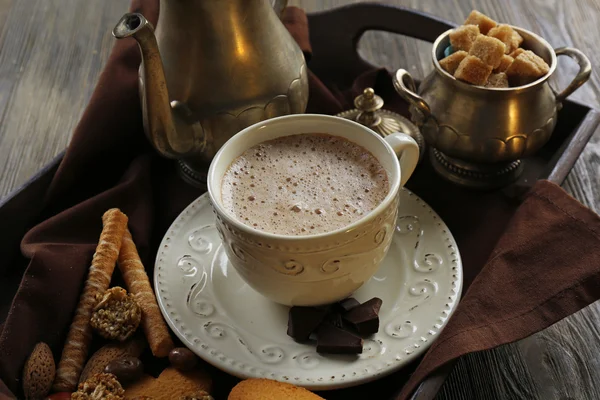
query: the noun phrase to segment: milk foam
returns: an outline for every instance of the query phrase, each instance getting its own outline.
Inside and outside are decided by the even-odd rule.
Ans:
[[[222,182],[222,204],[236,219],[253,228],[272,233],[288,235],[308,235],[332,231],[348,225],[359,219],[379,205],[389,192],[389,184],[387,174],[381,164],[369,151],[346,139],[326,134],[298,134],[284,137],[261,143],[247,150],[233,161],[226,172]]]

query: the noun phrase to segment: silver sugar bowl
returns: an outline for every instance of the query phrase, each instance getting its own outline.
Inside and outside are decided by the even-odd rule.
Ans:
[[[441,68],[438,61],[444,57],[444,51],[449,45],[449,30],[439,36],[433,45],[432,56],[434,71],[425,78],[416,94],[412,78],[406,70],[398,69],[393,78],[395,88],[410,104],[411,116],[432,149],[430,155],[434,167],[439,174],[457,184],[474,188],[489,189],[503,186],[515,180],[522,170],[521,159],[535,153],[548,141],[556,124],[557,112],[566,98],[589,79],[591,71],[590,61],[582,52],[573,48],[560,48],[555,50],[541,37],[531,32],[512,26],[525,39],[521,47],[531,50],[546,61],[550,68],[546,75],[534,82],[523,86],[508,88],[488,88],[469,84],[458,80]],[[561,55],[566,55],[574,59],[580,66],[579,72],[570,84],[560,93],[555,92],[547,81],[557,68],[557,57]]]

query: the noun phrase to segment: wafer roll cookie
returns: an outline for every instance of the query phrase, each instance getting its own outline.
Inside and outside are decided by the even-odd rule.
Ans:
[[[90,323],[90,318],[96,303],[96,294],[103,293],[108,289],[116,263],[121,245],[123,236],[127,226],[128,217],[117,209],[110,209],[103,216],[103,228],[88,274],[73,320],[70,326],[56,374],[53,386],[53,390],[57,392],[74,392],[77,388],[79,377],[86,362],[92,337],[92,329]]]
[[[129,292],[133,294],[135,298],[142,310],[142,319],[141,323],[145,333],[147,340],[152,352],[155,357],[166,357],[173,348],[174,345],[165,322],[159,309],[155,296],[133,240],[130,231],[126,229],[124,235],[118,260],[119,268],[124,279]]]

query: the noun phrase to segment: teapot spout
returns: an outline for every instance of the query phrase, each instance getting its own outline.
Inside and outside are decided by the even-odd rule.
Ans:
[[[202,136],[202,128],[198,125],[185,120],[189,117],[189,110],[182,104],[176,101],[170,102],[164,70],[157,42],[152,24],[140,13],[127,13],[119,21],[111,33],[117,39],[132,37],[137,41],[142,57],[142,61],[140,73],[144,77],[139,82],[145,132],[153,145],[160,154],[169,158],[179,158],[193,151],[196,146],[203,143]]]

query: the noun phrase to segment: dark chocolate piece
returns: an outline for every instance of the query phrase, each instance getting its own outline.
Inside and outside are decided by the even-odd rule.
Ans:
[[[379,319],[378,314],[382,304],[382,300],[378,298],[374,298],[354,308],[344,314],[343,315],[343,319],[352,325],[360,335],[370,335],[378,332],[379,326]]]
[[[325,321],[330,323],[335,326],[339,328],[343,328],[344,323],[343,322],[341,314],[337,312],[334,311],[329,313],[325,319]]]
[[[317,333],[317,353],[338,354],[358,354],[362,353],[363,339],[349,332],[335,326],[328,322],[324,322],[320,326]]]
[[[375,297],[362,304],[364,306],[369,305],[373,306],[374,310],[378,315],[382,305],[382,300],[379,298]]]
[[[290,308],[288,320],[288,325],[287,334],[296,340],[301,342],[303,341],[307,341],[312,332],[315,331],[324,319],[327,314],[327,309],[311,307],[303,307],[295,306]]]
[[[345,299],[340,301],[337,305],[341,312],[346,312],[355,307],[361,304],[360,303],[360,302],[354,298],[347,298]]]

